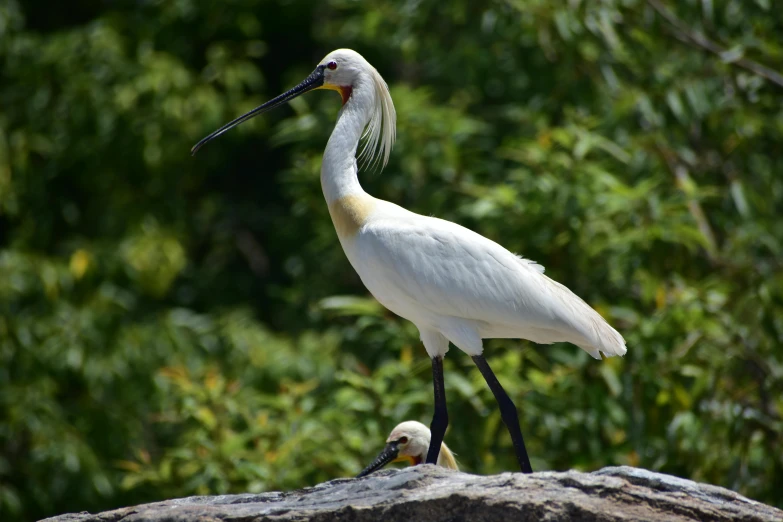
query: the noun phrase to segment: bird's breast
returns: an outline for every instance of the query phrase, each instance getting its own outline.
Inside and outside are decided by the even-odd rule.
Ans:
[[[362,236],[368,232],[364,227],[374,220],[390,218],[389,205],[366,194],[353,194],[339,198],[328,205],[331,217],[346,256],[368,290],[382,305],[396,314],[411,320],[420,318],[422,314],[414,300],[402,290],[374,260],[379,256],[394,256],[394,252],[376,252],[377,245],[367,237]]]
[[[344,196],[329,204],[328,208],[335,228],[339,237],[344,244],[345,240],[351,239],[355,237],[360,228],[365,224],[377,205],[375,199],[366,194],[354,194]]]

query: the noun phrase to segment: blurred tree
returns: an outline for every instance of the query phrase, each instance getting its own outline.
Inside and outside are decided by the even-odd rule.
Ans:
[[[412,209],[459,222],[545,265],[549,273],[595,306],[627,337],[629,352],[625,359],[596,362],[570,344],[541,347],[519,341],[490,341],[490,361],[518,405],[535,469],[589,469],[628,463],[722,485],[782,507],[776,485],[783,483],[783,219],[783,139],[781,18],[769,0],[667,3],[660,0],[569,0],[320,2],[262,0],[141,2],[7,0],[0,10],[0,520],[29,520],[66,511],[96,510],[172,496],[302,487],[360,470],[395,424],[408,418],[430,422],[430,367],[413,326],[389,314],[370,298],[340,250],[320,192],[317,170],[340,101],[328,94],[311,94],[227,134],[194,159],[189,146],[217,126],[298,82],[328,50],[346,45],[362,52],[389,81],[398,112],[398,144],[386,171],[361,176],[369,192]],[[446,368],[452,421],[447,438],[467,471],[486,473],[515,469],[512,449],[490,395],[468,358],[453,350]]]

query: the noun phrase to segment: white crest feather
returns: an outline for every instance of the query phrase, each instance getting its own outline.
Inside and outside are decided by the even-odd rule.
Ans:
[[[371,117],[362,135],[363,145],[358,157],[363,166],[371,168],[382,161],[381,168],[385,167],[388,162],[392,148],[396,139],[396,112],[387,84],[375,68],[368,64],[371,78],[375,93],[375,102]]]

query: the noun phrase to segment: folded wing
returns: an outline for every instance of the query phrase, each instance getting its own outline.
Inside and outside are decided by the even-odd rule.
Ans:
[[[387,290],[403,296],[435,314],[474,320],[486,325],[486,332],[503,332],[503,337],[527,338],[539,342],[567,341],[578,345],[599,359],[599,351],[609,355],[622,355],[626,352],[624,339],[599,314],[566,287],[548,278],[540,265],[515,255],[496,243],[454,223],[411,213],[408,219],[377,220],[367,226],[362,233],[364,262],[374,267],[375,284],[384,284]],[[485,335],[485,337],[498,337],[502,335]]]

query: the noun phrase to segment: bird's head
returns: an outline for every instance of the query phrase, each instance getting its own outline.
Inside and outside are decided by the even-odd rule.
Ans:
[[[413,465],[421,464],[425,460],[429,446],[431,437],[430,430],[421,423],[414,421],[406,421],[396,426],[387,439],[385,448],[357,477],[363,477],[383,467],[390,462],[408,461]]]
[[[430,444],[431,436],[430,430],[424,425],[416,421],[406,421],[395,427],[386,442],[388,443],[395,441],[398,443],[399,453],[396,461],[409,460],[412,465],[421,464],[425,459]]]
[[[365,145],[360,156],[364,156],[371,161],[382,158],[384,166],[388,161],[389,155],[395,139],[396,113],[386,84],[376,69],[358,53],[349,49],[338,49],[328,54],[308,77],[295,87],[228,123],[199,141],[190,151],[194,155],[205,144],[236,126],[256,116],[269,111],[307,92],[317,89],[325,89],[334,90],[340,93],[344,106],[351,98],[355,89],[360,88],[367,94],[363,97],[367,118],[367,127]]]
[[[320,68],[323,72],[323,84],[318,88],[334,90],[340,93],[344,105],[349,100],[355,85],[370,74],[374,69],[361,55],[351,49],[338,49],[328,54],[319,64],[316,70]]]

